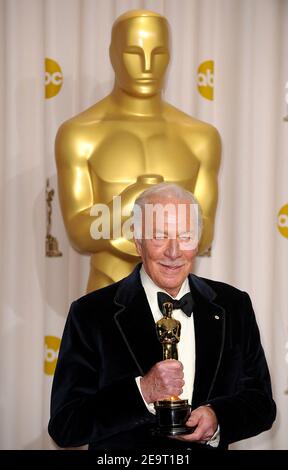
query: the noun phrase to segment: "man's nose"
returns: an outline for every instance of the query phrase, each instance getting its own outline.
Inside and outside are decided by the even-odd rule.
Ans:
[[[166,248],[164,254],[170,258],[173,259],[175,259],[182,255],[181,254],[178,240],[176,239],[169,239],[167,242]]]

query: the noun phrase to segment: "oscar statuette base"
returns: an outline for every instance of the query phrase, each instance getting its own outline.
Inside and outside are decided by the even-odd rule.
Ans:
[[[157,423],[156,434],[164,436],[174,436],[192,433],[195,428],[189,427],[185,425],[186,422],[190,415],[191,408],[187,400],[171,400],[167,399],[155,402],[156,417]]]

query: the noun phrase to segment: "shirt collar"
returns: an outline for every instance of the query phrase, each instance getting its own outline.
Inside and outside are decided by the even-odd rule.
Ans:
[[[178,300],[184,295],[189,292],[190,292],[190,288],[189,284],[188,277],[184,280],[178,293],[176,297],[171,296],[168,292],[156,285],[147,273],[144,268],[143,263],[140,272],[140,278],[152,312],[160,311],[158,304],[157,296],[157,292],[163,292],[167,293],[171,297]]]

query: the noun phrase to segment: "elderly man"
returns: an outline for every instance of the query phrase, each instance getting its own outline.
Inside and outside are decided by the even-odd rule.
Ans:
[[[136,220],[135,233],[136,248],[143,261],[128,277],[112,285],[86,295],[72,304],[63,335],[53,386],[49,433],[60,447],[88,445],[90,449],[156,449],[227,448],[230,443],[255,435],[270,428],[275,418],[276,409],[272,396],[269,374],[252,306],[248,294],[226,284],[201,278],[191,274],[197,250],[197,236],[201,231],[201,212],[194,210],[197,203],[191,193],[171,183],[161,183],[143,192],[135,203],[142,216]],[[192,411],[186,425],[191,427],[191,432],[172,438],[158,436],[155,432],[155,402],[169,396],[179,396],[190,400]],[[161,345],[157,336],[155,324],[162,317],[160,300],[163,296],[173,303],[173,317],[181,323],[181,338],[178,345],[178,359],[163,360]]]

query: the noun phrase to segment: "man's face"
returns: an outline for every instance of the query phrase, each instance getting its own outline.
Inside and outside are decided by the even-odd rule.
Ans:
[[[118,27],[110,48],[110,54],[113,67],[115,71],[116,81],[117,85],[123,90],[131,95],[148,97],[157,94],[163,87],[164,77],[169,61],[169,48],[168,27],[163,19],[156,17],[140,17],[127,20],[121,23]]]
[[[197,253],[198,240],[197,223],[197,218],[195,215],[195,206],[191,210],[191,204],[185,200],[180,200],[170,199],[165,201],[153,199],[149,204],[158,204],[164,206],[168,203],[171,210],[164,211],[163,223],[156,220],[155,214],[151,217],[146,205],[145,214],[145,220],[143,224],[143,229],[144,237],[140,240],[135,241],[137,250],[142,259],[145,270],[155,284],[175,297],[179,291],[184,280],[192,270],[194,259]],[[150,215],[147,217],[147,210]]]

